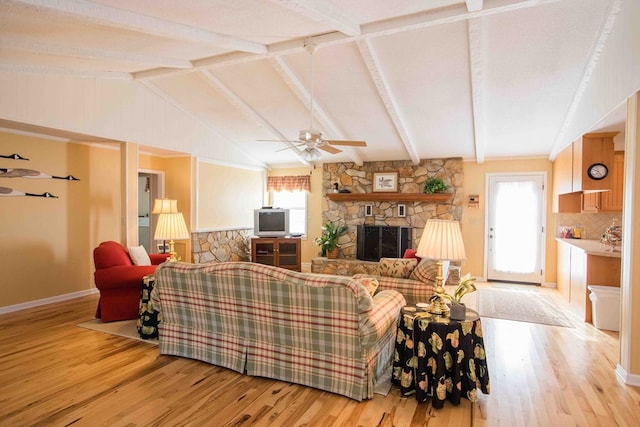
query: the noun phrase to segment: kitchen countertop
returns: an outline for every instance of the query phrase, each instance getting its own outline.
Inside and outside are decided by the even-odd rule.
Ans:
[[[579,249],[583,250],[586,254],[591,255],[603,256],[608,257],[621,258],[621,252],[617,250],[612,252],[602,245],[599,240],[591,239],[576,239],[556,238],[557,241],[571,245]]]

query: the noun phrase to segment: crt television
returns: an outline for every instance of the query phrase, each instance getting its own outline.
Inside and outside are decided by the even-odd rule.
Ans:
[[[260,237],[280,237],[289,235],[289,209],[273,208],[254,209],[254,235]]]

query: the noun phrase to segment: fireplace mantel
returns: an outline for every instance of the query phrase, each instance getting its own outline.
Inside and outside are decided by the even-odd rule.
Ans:
[[[338,202],[351,201],[378,201],[401,202],[421,202],[442,203],[449,202],[454,195],[450,193],[437,193],[433,194],[417,193],[400,193],[390,192],[388,193],[382,192],[380,193],[327,193],[326,195],[330,200]]]

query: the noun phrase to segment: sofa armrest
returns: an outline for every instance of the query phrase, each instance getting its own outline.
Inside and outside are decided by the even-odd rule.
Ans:
[[[362,274],[354,275],[354,279],[359,278],[373,278],[377,279],[379,283],[378,292],[386,290],[394,290],[400,293],[404,296],[407,305],[414,305],[417,303],[427,303],[433,295],[434,285],[415,280],[380,276],[375,276]]]
[[[149,254],[149,257],[152,265],[158,265],[164,262],[169,258],[170,254]]]
[[[404,297],[398,292],[391,290],[384,290],[375,294],[373,298],[374,305],[369,315],[361,326],[362,344],[365,348],[379,341],[389,329],[395,327],[400,311],[406,304]]]
[[[143,277],[147,275],[153,275],[157,266],[152,265],[150,266],[117,266],[104,269],[99,269],[95,271],[94,275],[96,287],[101,290],[107,289],[128,288],[141,287]]]

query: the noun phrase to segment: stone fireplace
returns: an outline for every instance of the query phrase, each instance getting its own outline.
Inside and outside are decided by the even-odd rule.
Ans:
[[[361,167],[353,163],[327,163],[323,165],[323,222],[331,221],[348,225],[348,231],[340,237],[340,258],[356,259],[357,251],[357,227],[363,225],[374,226],[406,227],[411,229],[409,237],[413,248],[416,248],[427,220],[433,218],[462,220],[462,208],[463,164],[461,158],[445,158],[443,159],[423,159],[416,165],[409,161],[365,162]],[[373,174],[378,172],[391,173],[398,173],[398,193],[373,193]],[[447,191],[450,195],[431,198],[422,194],[422,187],[427,179],[436,176],[442,178],[449,187]],[[340,190],[350,190],[350,194],[334,194],[334,183],[337,183]],[[397,205],[404,205],[400,213]]]

